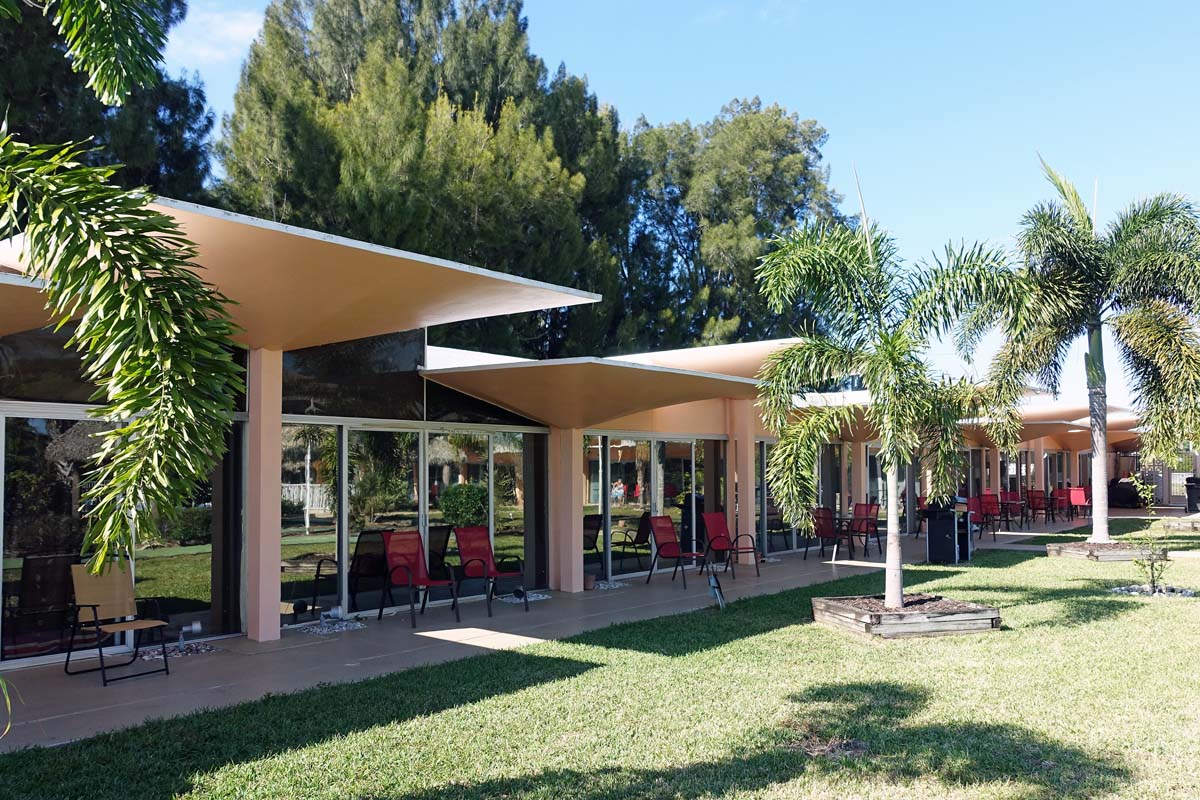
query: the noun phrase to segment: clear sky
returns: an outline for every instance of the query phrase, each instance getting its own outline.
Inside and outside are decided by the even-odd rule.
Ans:
[[[825,154],[834,187],[846,196],[845,209],[858,211],[851,166],[858,169],[869,215],[894,233],[906,258],[919,260],[952,239],[1010,241],[1022,211],[1049,194],[1037,161],[1039,153],[1078,184],[1089,200],[1097,181],[1099,219],[1139,196],[1165,190],[1200,196],[1200,162],[1194,153],[1200,113],[1198,101],[1200,4],[1184,2],[820,2],[773,0],[526,0],[531,46],[553,70],[561,60],[574,73],[586,75],[600,100],[615,107],[627,126],[643,115],[652,122],[710,119],[730,98],[757,96],[821,123],[830,134]],[[170,72],[198,70],[218,114],[228,113],[246,47],[260,28],[262,0],[191,0],[188,20],[173,33],[166,55]],[[1065,393],[1075,397],[1082,379],[1081,352],[1073,354],[1071,372],[1080,378]],[[1110,373],[1120,373],[1115,352],[1109,350]],[[1119,381],[1113,399],[1128,400]]]

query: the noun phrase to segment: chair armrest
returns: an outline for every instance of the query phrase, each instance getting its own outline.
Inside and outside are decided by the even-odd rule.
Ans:
[[[162,612],[162,608],[160,598],[153,597],[151,598],[146,598],[136,601],[136,604],[139,608],[139,616],[148,619],[155,619],[166,622],[167,618]],[[142,609],[143,606],[150,606],[152,605],[155,613],[151,615]]]
[[[390,585],[402,585],[395,581],[395,573],[401,569],[405,574],[405,585],[411,587],[413,584],[413,575],[411,570],[405,564],[401,564],[394,567],[388,572],[387,579]]]
[[[738,541],[744,538],[749,540],[752,549],[757,550],[757,540],[753,535],[746,533],[735,535],[732,541],[734,551],[735,550],[739,550]]]
[[[510,571],[523,573],[523,562],[521,558],[516,556],[510,556],[500,559],[497,563],[497,567],[498,571]],[[500,567],[505,564],[515,564],[516,568],[515,570],[505,570]]]
[[[473,558],[462,562],[459,568],[462,572],[462,576],[461,580],[474,579],[486,579],[490,577],[487,563],[482,558]],[[478,564],[481,569],[481,575],[477,576],[469,576],[467,568],[471,564]],[[455,580],[453,567],[450,565],[444,565],[451,575],[451,580]]]

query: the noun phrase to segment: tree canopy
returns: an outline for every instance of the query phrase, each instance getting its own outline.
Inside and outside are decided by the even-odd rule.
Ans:
[[[753,270],[774,236],[804,219],[837,217],[837,201],[820,158],[826,134],[817,123],[754,99],[732,102],[709,123],[653,126],[643,120],[623,131],[617,111],[598,102],[585,80],[560,67],[552,74],[530,48],[520,0],[277,0],[268,8],[262,34],[250,51],[219,150],[228,177],[220,189],[223,200],[237,210],[604,294],[599,305],[459,324],[431,331],[432,342],[547,357],[765,338],[808,324],[808,308],[773,314],[754,290]]]
[[[85,156],[91,164],[123,164],[112,180],[127,188],[146,186],[165,196],[188,200],[201,199],[210,176],[210,137],[215,121],[207,107],[204,89],[196,78],[170,77],[154,64],[148,83],[134,87],[118,106],[104,103],[89,86],[88,76],[75,70],[67,56],[68,45],[58,32],[52,17],[27,8],[20,25],[0,24],[0,107],[6,114],[9,131],[20,140],[36,142],[88,142],[94,146]],[[166,0],[157,9],[164,31],[181,21],[188,10],[183,0]]]

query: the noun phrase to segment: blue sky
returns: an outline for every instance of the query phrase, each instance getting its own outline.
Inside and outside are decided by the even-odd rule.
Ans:
[[[1200,4],[1081,2],[948,3],[728,1],[526,0],[532,49],[553,69],[562,60],[573,73],[587,75],[600,100],[617,108],[627,126],[643,115],[652,122],[710,119],[730,98],[757,96],[819,121],[830,134],[825,154],[834,187],[846,196],[845,208],[857,211],[851,165],[859,172],[869,215],[896,234],[905,258],[918,259],[956,239],[1009,242],[1023,210],[1049,194],[1037,162],[1038,153],[1075,181],[1089,199],[1098,180],[1098,210],[1101,221],[1134,198],[1165,189],[1195,196],[1200,185],[1200,160],[1195,156],[1198,104]],[[264,1],[191,0],[188,20],[173,33],[166,55],[170,71],[199,71],[217,113],[228,113],[245,50],[259,28]],[[1110,372],[1120,372],[1110,349]]]

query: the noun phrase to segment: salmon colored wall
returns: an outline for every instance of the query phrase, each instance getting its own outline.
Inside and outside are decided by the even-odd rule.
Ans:
[[[750,408],[755,408],[752,400],[739,400],[713,399],[663,407],[617,418],[592,427],[598,430],[613,430],[665,435],[677,434],[723,436],[728,433],[727,402],[748,403]],[[764,437],[769,436],[756,412],[752,414],[755,436]]]

